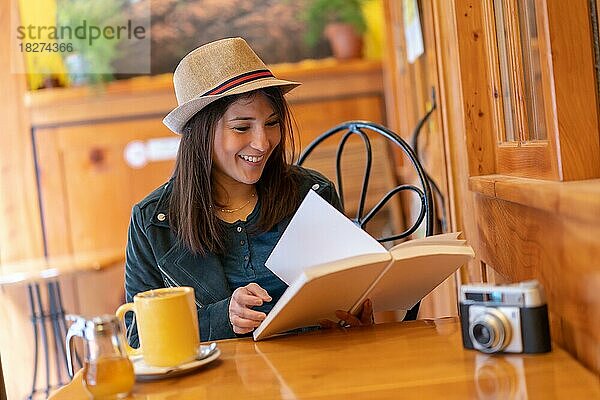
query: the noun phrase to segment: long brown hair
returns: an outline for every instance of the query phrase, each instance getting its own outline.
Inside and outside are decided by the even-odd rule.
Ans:
[[[216,125],[231,104],[242,98],[250,98],[260,93],[264,94],[270,103],[280,122],[281,140],[268,159],[260,179],[255,186],[261,203],[259,218],[255,230],[266,232],[283,219],[295,211],[299,203],[299,195],[296,178],[288,161],[288,154],[294,159],[295,154],[293,130],[293,121],[287,102],[279,88],[273,87],[236,95],[227,96],[208,105],[190,119],[184,128],[179,147],[174,172],[173,189],[169,202],[169,218],[171,226],[180,242],[193,253],[205,254],[209,252],[221,254],[225,251],[223,222],[219,220],[214,212],[215,205],[214,196],[215,183],[212,179],[214,137]]]

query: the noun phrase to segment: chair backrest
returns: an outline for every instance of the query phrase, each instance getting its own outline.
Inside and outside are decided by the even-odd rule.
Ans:
[[[431,187],[428,177],[410,145],[398,135],[385,127],[375,123],[366,121],[349,121],[336,126],[318,137],[304,149],[296,163],[316,169],[328,176],[334,174],[339,195],[346,214],[354,214],[353,221],[364,230],[368,222],[392,199],[398,199],[401,192],[412,191],[419,197],[421,205],[418,216],[404,231],[378,238],[382,243],[406,238],[417,230],[423,221],[425,221],[425,236],[433,235],[434,210]],[[401,150],[415,169],[419,186],[411,184],[399,184],[394,178],[390,179],[393,169],[387,168],[392,162],[390,157],[388,144]],[[318,146],[325,149],[319,153],[316,161],[309,164],[308,159]],[[326,158],[331,164],[335,154],[335,171],[326,168]],[[339,139],[336,146],[332,146],[331,142],[336,134]],[[363,162],[356,162],[358,153],[362,153]],[[384,182],[394,182],[386,188],[382,188]],[[362,141],[350,140],[354,136],[360,137]],[[351,172],[343,174],[343,169]],[[374,149],[378,157],[373,156]],[[348,168],[343,168],[343,161]]]

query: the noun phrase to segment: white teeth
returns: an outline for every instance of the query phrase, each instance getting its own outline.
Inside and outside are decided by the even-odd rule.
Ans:
[[[247,161],[255,163],[262,161],[263,157],[264,159],[264,155],[262,156],[254,156],[240,155],[241,158]]]

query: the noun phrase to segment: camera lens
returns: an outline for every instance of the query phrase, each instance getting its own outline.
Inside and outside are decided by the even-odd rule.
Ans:
[[[488,327],[482,324],[477,323],[473,328],[473,333],[475,340],[479,343],[483,345],[485,345],[489,344],[492,335]]]
[[[483,312],[472,319],[469,326],[469,335],[474,348],[486,353],[493,353],[501,351],[510,343],[512,332],[510,323],[503,313],[494,308],[486,308]]]

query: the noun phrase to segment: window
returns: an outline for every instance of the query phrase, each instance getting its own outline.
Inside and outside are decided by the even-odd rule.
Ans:
[[[520,0],[516,1],[498,0],[493,0],[494,22],[496,34],[499,74],[500,80],[499,85],[502,98],[504,125],[504,130],[499,138],[499,142],[516,142],[527,143],[532,141],[547,140],[544,110],[544,101],[542,81],[538,28],[535,0]]]
[[[553,143],[548,141],[548,121],[551,116],[546,98],[550,97],[549,73],[543,57],[548,57],[547,46],[547,23],[538,0],[484,0],[484,13],[489,66],[490,82],[493,90],[494,112],[493,118],[497,139],[497,172],[532,177],[556,178],[556,159]]]

